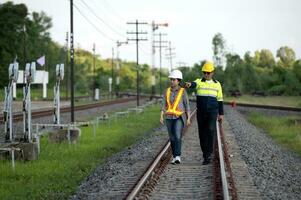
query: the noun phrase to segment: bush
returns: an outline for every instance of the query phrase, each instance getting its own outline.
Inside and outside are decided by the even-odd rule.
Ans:
[[[275,85],[277,86],[273,86],[273,87],[267,90],[268,94],[273,95],[281,95],[285,93],[286,87],[285,85]]]

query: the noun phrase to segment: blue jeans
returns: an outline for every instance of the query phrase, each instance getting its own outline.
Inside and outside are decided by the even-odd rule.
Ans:
[[[166,119],[166,124],[169,135],[170,140],[171,144],[172,151],[173,157],[180,156],[181,154],[181,142],[182,132],[184,125],[184,123],[181,117],[177,119]]]

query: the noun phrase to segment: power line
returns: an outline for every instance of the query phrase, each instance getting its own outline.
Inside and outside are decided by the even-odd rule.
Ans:
[[[104,4],[108,4],[107,5],[110,9],[115,15],[116,16],[122,20],[122,21],[126,21],[122,16],[121,18],[121,14],[120,16],[118,12],[117,13],[115,9],[113,9],[113,7],[105,0],[102,1],[106,3]]]
[[[94,24],[85,16],[77,6],[73,3],[73,5],[82,17],[84,17],[89,24],[91,25],[102,35],[113,42],[117,41],[115,40],[103,32]]]
[[[126,36],[122,34],[117,31],[111,26],[107,23],[95,13],[93,9],[83,0],[80,1],[87,7],[89,11],[91,11],[92,14],[99,20],[115,33],[122,37],[126,38]]]
[[[141,47],[139,47],[139,50],[143,51],[141,52],[148,56],[152,55],[152,54],[143,48]]]
[[[95,0],[94,2],[94,0],[92,1],[93,5],[90,4],[90,8],[91,7],[98,11],[97,13],[104,18],[105,18],[107,23],[108,23],[116,29],[120,31],[119,32],[123,33],[126,28],[125,22],[127,21],[125,19],[121,19],[121,21],[119,18],[117,19],[116,15],[115,15],[111,12],[104,6],[103,5],[105,4],[99,4],[100,1]]]

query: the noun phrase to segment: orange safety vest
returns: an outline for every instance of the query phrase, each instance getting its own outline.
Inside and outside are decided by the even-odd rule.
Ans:
[[[183,113],[183,111],[179,110],[178,106],[184,92],[184,88],[180,88],[178,93],[172,105],[170,101],[171,88],[169,87],[166,92],[166,98],[167,106],[165,114],[172,115],[176,115],[178,117],[182,115]]]

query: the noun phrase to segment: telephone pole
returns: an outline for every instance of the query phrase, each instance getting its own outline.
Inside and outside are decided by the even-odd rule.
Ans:
[[[152,39],[151,43],[152,61],[152,91],[151,100],[155,95],[156,94],[155,87],[156,83],[155,72],[155,43],[154,45],[155,40],[154,39],[155,35],[154,35],[156,30],[161,26],[166,27],[168,27],[168,23],[155,23],[155,21],[152,21],[152,31],[151,38],[152,36],[151,41]]]
[[[70,76],[71,80],[71,114],[71,122],[74,122],[74,43],[73,26],[73,0],[70,0],[70,64],[71,72]]]
[[[93,43],[93,50],[92,48],[93,52],[93,87],[92,85],[93,90],[92,95],[93,93],[93,98],[92,99],[96,98],[95,97],[96,91],[95,92],[96,86],[96,80],[95,65],[95,43]]]
[[[117,98],[119,95],[119,91],[120,87],[119,89],[120,81],[120,73],[121,63],[119,61],[119,48],[121,45],[128,44],[128,41],[123,42],[117,41],[116,52],[117,55],[115,56],[117,57],[116,60],[117,78],[116,76],[116,94]]]
[[[155,34],[155,36],[159,36],[159,40],[157,42],[155,39],[154,44],[154,48],[159,48],[159,57],[160,55],[159,59],[160,63],[159,66],[160,64],[159,73],[159,79],[160,85],[159,83],[160,91],[160,97],[162,94],[162,83],[161,79],[162,73],[162,48],[167,48],[167,47],[165,44],[169,41],[162,41],[162,36],[166,36],[168,34],[158,33],[160,34]],[[156,45],[157,44],[159,45]]]
[[[169,40],[169,47],[165,49],[169,52],[166,54],[166,58],[169,59],[170,63],[170,71],[174,70],[173,69],[173,65],[172,60],[175,56],[174,50],[176,49],[171,46],[171,42]]]
[[[114,74],[114,47],[112,47],[112,54],[111,65],[112,63],[111,71],[112,85],[112,89],[110,94],[111,98],[112,99],[113,99],[113,95],[114,85],[114,78],[113,80],[114,76],[113,78]]]
[[[65,47],[66,57],[65,63],[66,79],[65,77],[66,81],[66,100],[68,100],[69,96],[68,97],[69,93],[69,78],[68,59],[69,58],[68,51],[68,46],[69,36],[67,31],[66,33],[66,37],[65,41],[66,41]]]
[[[139,84],[139,41],[147,41],[147,39],[145,38],[139,38],[139,35],[145,35],[148,33],[145,31],[139,31],[138,25],[146,25],[149,23],[143,22],[138,22],[138,20],[135,21],[137,22],[127,22],[127,24],[131,25],[135,25],[136,27],[136,31],[128,32],[126,33],[129,34],[135,34],[136,38],[128,38],[128,41],[136,41],[136,56],[137,62],[136,60],[137,70],[137,79],[137,106],[139,106],[139,97],[140,93]]]

